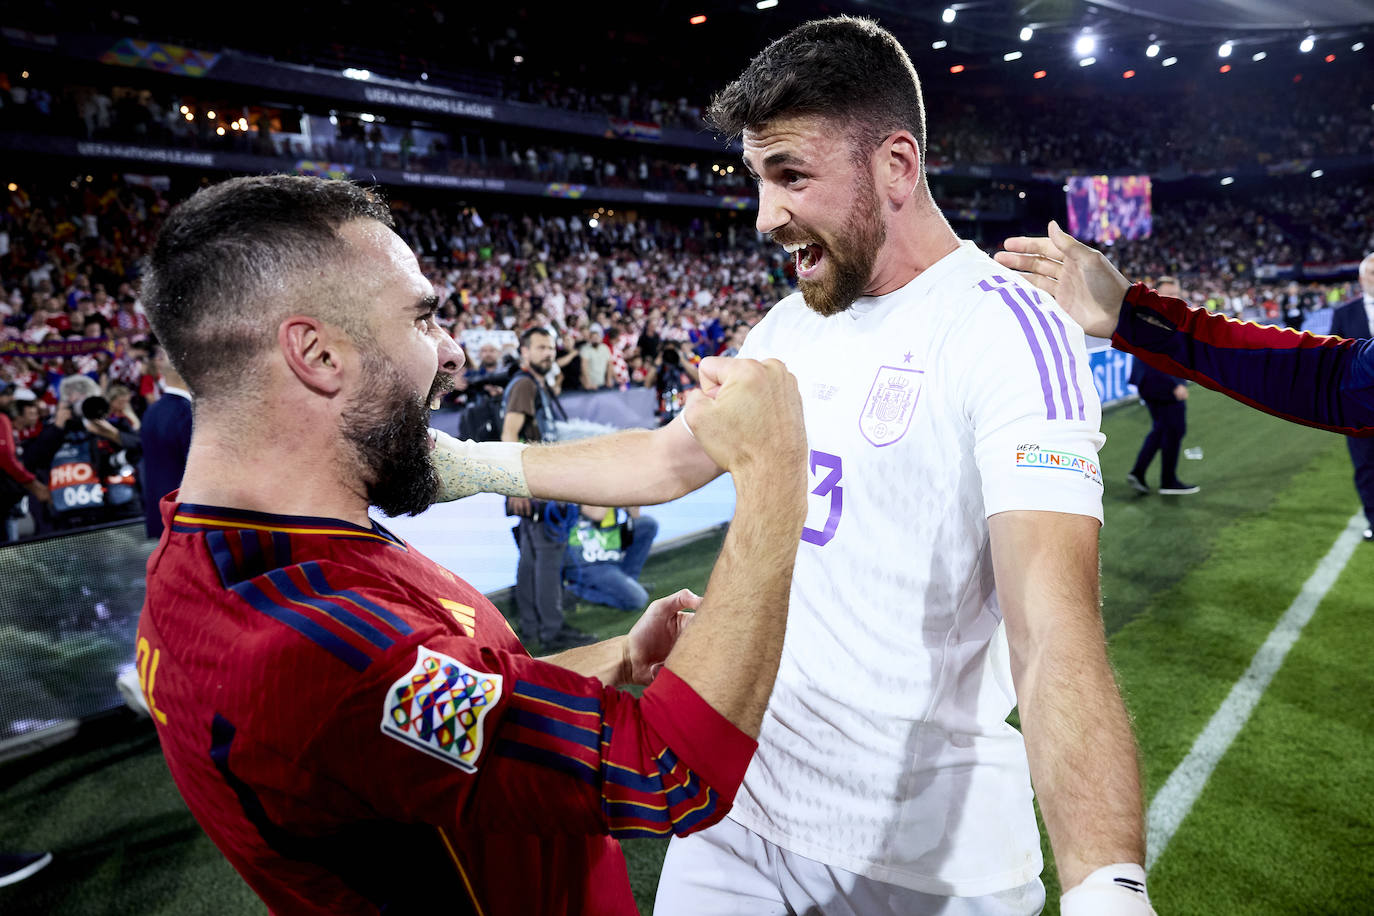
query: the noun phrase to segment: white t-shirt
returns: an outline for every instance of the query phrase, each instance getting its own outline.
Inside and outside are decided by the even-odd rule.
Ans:
[[[779,303],[749,334],[741,356],[782,359],[801,384],[810,451],[810,510],[796,562],[783,657],[754,758],[730,816],[765,838],[802,856],[930,894],[973,896],[1019,886],[1040,873],[1042,863],[1024,743],[1005,719],[1015,703],[1007,645],[995,592],[987,518],[1007,510],[1045,510],[1101,517],[1100,409],[1081,332],[1054,303],[966,243],[893,294],[861,299],[847,312],[822,319],[796,293]]]

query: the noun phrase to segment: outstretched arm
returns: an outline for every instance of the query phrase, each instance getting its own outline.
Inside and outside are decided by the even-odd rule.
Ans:
[[[1314,335],[1286,328],[1237,321],[1158,294],[1141,284],[1131,285],[1100,252],[1072,238],[1051,221],[1047,238],[1015,237],[1006,240],[1007,251],[996,253],[998,262],[1024,273],[1029,282],[1050,293],[1088,334],[1111,338],[1112,345],[1171,375],[1186,378],[1276,416],[1306,425],[1358,436],[1374,436],[1374,341]]]
[[[1007,511],[989,518],[990,541],[998,596],[1006,626],[1012,671],[1031,774],[1066,895],[1063,902],[1064,913],[1152,914],[1144,889],[1144,816],[1136,744],[1108,659],[1098,597],[1098,520],[1088,516],[1053,512]],[[1139,891],[1123,882],[1139,882]]]

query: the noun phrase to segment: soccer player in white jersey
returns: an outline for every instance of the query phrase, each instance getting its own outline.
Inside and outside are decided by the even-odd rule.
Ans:
[[[894,37],[869,21],[843,17],[805,24],[769,46],[716,98],[709,113],[722,134],[743,136],[745,162],[761,188],[758,229],[796,253],[800,291],[777,304],[749,335],[742,356],[781,359],[800,381],[808,432],[812,503],[796,561],[782,662],[751,766],[730,816],[715,827],[669,846],[655,910],[668,916],[746,914],[1035,914],[1043,907],[1042,861],[1032,802],[1034,784],[1058,866],[1066,915],[1152,914],[1145,888],[1142,797],[1134,737],[1109,664],[1099,607],[1097,537],[1101,520],[1100,409],[1080,331],[1049,298],[957,237],[934,204],[924,172],[925,132],[920,87],[911,62]],[[537,496],[602,504],[653,504],[696,488],[720,473],[679,420],[660,429],[525,451],[505,467]],[[701,371],[706,397],[714,390],[712,360]],[[1004,720],[1019,705],[1021,733]]]

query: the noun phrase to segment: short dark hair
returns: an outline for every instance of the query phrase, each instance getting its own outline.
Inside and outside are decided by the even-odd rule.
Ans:
[[[142,289],[149,320],[173,363],[198,398],[211,398],[238,389],[251,361],[275,343],[275,318],[284,317],[305,291],[296,289],[300,279],[341,258],[345,250],[337,229],[355,219],[373,219],[391,228],[394,224],[387,204],[376,192],[347,181],[295,176],[275,175],[235,178],[202,190],[172,210],[147,260]],[[313,313],[353,333],[360,321],[346,303],[316,287],[307,302]]]
[[[923,165],[927,143],[921,86],[911,60],[895,37],[872,20],[847,15],[807,22],[771,43],[749,63],[742,74],[714,97],[707,111],[707,121],[728,139],[738,138],[744,130],[784,116],[815,115],[844,124],[856,158],[866,159],[879,144],[897,130],[908,130],[916,139]]]
[[[527,329],[520,334],[519,341],[520,349],[527,349],[533,336],[540,335],[552,338],[553,336],[549,330],[545,327],[536,325]]]

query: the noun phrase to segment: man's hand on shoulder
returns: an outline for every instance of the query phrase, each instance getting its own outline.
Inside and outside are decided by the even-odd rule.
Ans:
[[[1020,272],[1027,281],[1052,295],[1059,304],[1089,335],[1111,339],[1117,326],[1124,297],[1130,284],[1102,253],[1080,242],[1062,230],[1054,220],[1048,224],[1048,237],[1013,237],[1005,240],[1005,251],[995,253],[995,259],[1005,266]]]

